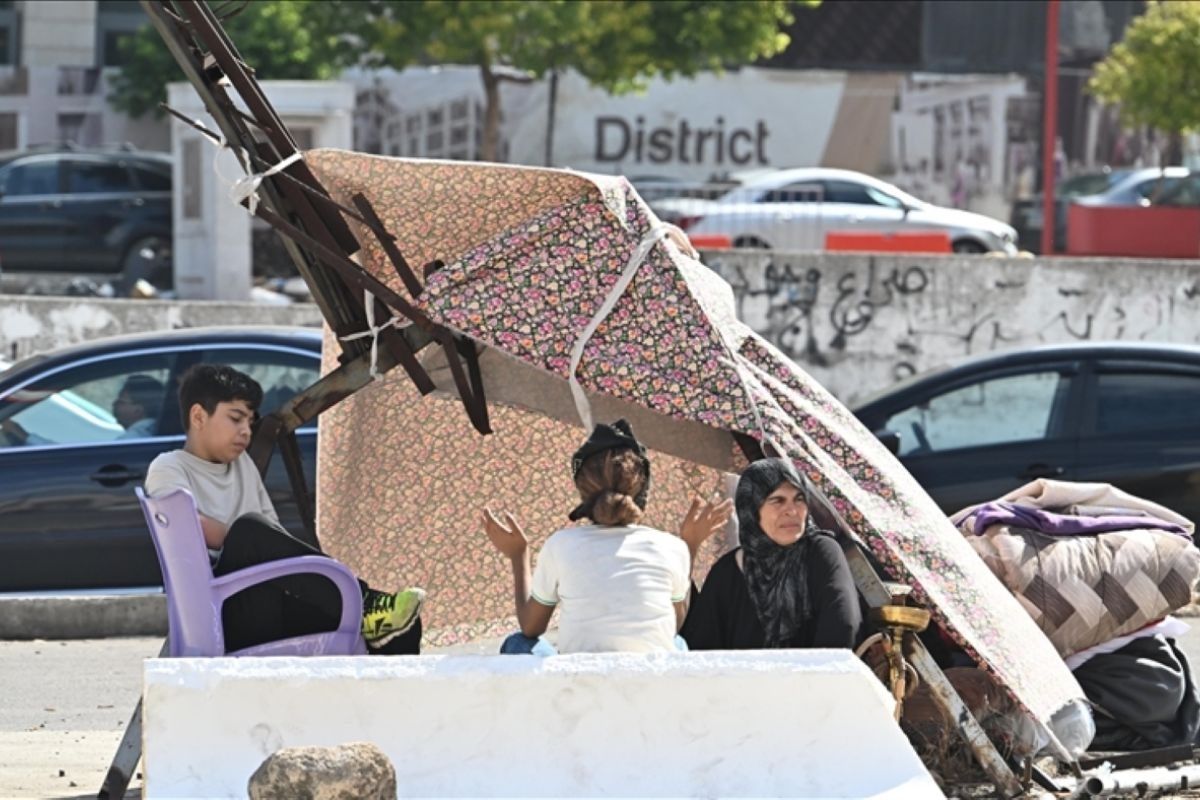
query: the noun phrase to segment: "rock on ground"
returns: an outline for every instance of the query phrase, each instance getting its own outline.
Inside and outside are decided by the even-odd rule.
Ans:
[[[385,753],[375,744],[359,742],[330,747],[304,747],[284,748],[269,756],[250,778],[248,788],[249,797],[254,800],[395,800],[397,793],[395,769]]]

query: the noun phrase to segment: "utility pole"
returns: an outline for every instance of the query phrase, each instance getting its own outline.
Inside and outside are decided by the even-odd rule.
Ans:
[[[1044,255],[1053,255],[1055,240],[1055,159],[1057,135],[1058,53],[1059,10],[1060,0],[1047,0],[1046,7],[1045,66],[1044,70],[1043,113],[1043,183],[1043,217],[1041,250]]]

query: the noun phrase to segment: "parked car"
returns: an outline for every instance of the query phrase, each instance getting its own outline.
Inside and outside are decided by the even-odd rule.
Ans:
[[[1131,493],[1162,504],[1196,521],[1200,514],[1200,416],[1196,412],[1196,399],[1200,394],[1200,347],[1164,344],[1109,343],[1043,347],[973,359],[957,367],[914,378],[858,406],[855,412],[862,422],[896,450],[901,461],[946,513],[996,498],[1036,478],[1110,483]]]
[[[156,557],[133,487],[141,485],[149,463],[161,452],[182,447],[184,440],[176,394],[178,377],[191,365],[204,361],[228,364],[255,377],[264,387],[263,413],[269,412],[315,381],[319,375],[321,335],[317,329],[250,327],[177,330],[108,338],[25,359],[0,372],[0,562],[0,591],[156,586],[162,583]],[[116,407],[118,395],[130,376],[143,376],[162,388],[149,432],[130,438]],[[281,457],[274,457],[265,482],[283,524],[301,534],[303,527]],[[298,430],[298,438],[310,491],[315,478],[316,424]]]
[[[44,150],[0,154],[0,263],[6,272],[38,272],[122,274],[127,284],[143,278],[160,288],[168,288],[171,279],[170,252],[172,237],[172,181],[170,157],[148,152],[112,151]]]
[[[1011,226],[983,215],[930,205],[885,182],[859,172],[822,168],[797,168],[772,172],[748,181],[713,200],[684,197],[661,199],[650,204],[661,218],[679,225],[690,235],[727,235],[735,247],[815,250],[824,249],[825,235],[830,232],[898,232],[945,231],[955,252],[969,253],[1000,252],[1011,254],[1017,253],[1017,233]]]
[[[1105,192],[1074,198],[1073,203],[1088,206],[1136,206],[1147,207],[1153,205],[1191,205],[1200,204],[1200,200],[1191,200],[1191,191],[1200,177],[1184,167],[1168,167],[1164,169],[1154,168],[1145,168],[1131,171]],[[1181,192],[1187,193],[1181,197]]]
[[[1133,172],[1128,169],[1106,169],[1078,174],[1063,181],[1055,188],[1055,251],[1060,253],[1065,251],[1067,244],[1068,205],[1077,198],[1106,192]],[[1043,195],[1039,193],[1028,199],[1014,202],[1011,214],[1011,224],[1017,231],[1019,240],[1025,249],[1035,253],[1041,253],[1041,239],[1043,227],[1044,203]]]

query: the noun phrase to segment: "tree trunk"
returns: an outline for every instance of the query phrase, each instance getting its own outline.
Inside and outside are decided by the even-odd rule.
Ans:
[[[499,86],[500,78],[494,73],[489,64],[485,62],[480,65],[482,79],[485,91],[485,103],[484,126],[480,155],[480,160],[494,162],[499,160],[500,115],[501,111]]]
[[[544,161],[544,166],[553,168],[553,151],[556,116],[557,94],[559,73],[558,69],[553,69],[550,74],[549,83],[548,114]]]
[[[1172,131],[1169,136],[1169,145],[1166,151],[1167,166],[1183,165],[1183,137],[1181,131]]]

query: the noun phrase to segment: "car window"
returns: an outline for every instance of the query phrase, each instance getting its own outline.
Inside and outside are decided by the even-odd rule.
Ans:
[[[67,192],[73,194],[88,194],[130,192],[133,188],[128,170],[124,164],[93,161],[76,161],[68,163],[67,178]]]
[[[205,355],[206,361],[230,366],[251,376],[263,387],[263,401],[259,410],[262,416],[274,411],[296,394],[316,382],[320,376],[320,362],[317,354],[307,355],[270,349],[245,347],[241,348],[214,348]],[[304,429],[316,428],[316,421],[307,424]]]
[[[848,181],[824,181],[824,202],[865,205],[879,205],[867,191],[867,187],[861,184]]]
[[[141,189],[148,191],[170,191],[172,187],[172,180],[169,170],[158,170],[134,166],[133,170],[138,184]]]
[[[155,436],[167,397],[167,385],[174,355],[170,354],[110,358],[60,371],[34,381],[0,399],[0,448],[39,445],[79,445]]]
[[[900,435],[900,456],[1045,438],[1049,432],[1055,407],[1065,401],[1069,378],[1053,370],[994,378],[954,389],[891,416],[883,427]]]
[[[1101,372],[1097,374],[1095,430],[1097,434],[1116,434],[1155,430],[1195,430],[1200,424],[1196,408],[1197,399],[1200,395],[1200,375],[1176,373],[1139,372]]]
[[[1172,191],[1181,180],[1177,178],[1155,176],[1155,177],[1142,181],[1135,186],[1134,190],[1141,198],[1149,200],[1156,196],[1161,197]]]
[[[1193,207],[1200,206],[1200,176],[1193,175],[1181,180],[1175,185],[1161,194],[1158,201],[1158,205],[1179,207]]]
[[[33,162],[13,164],[4,173],[0,190],[6,196],[43,195],[59,193],[59,163],[53,160],[42,160]]]
[[[1069,178],[1060,185],[1056,192],[1059,197],[1064,199],[1073,197],[1097,194],[1105,191],[1114,184],[1113,175],[1118,173],[1089,173]]]
[[[761,203],[784,203],[821,202],[824,197],[825,192],[820,182],[809,181],[789,185],[765,192],[756,202]]]

